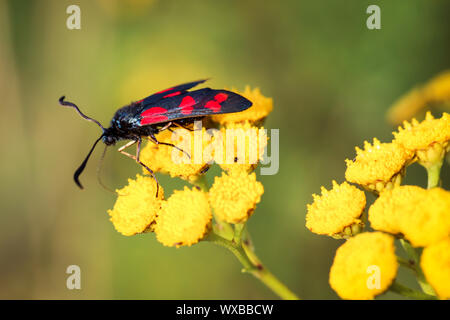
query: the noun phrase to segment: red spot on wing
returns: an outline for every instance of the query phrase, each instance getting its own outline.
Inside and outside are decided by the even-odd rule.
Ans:
[[[221,107],[221,105],[217,102],[215,100],[211,100],[209,101],[205,104],[205,108],[211,109],[213,112],[217,112],[220,111]]]
[[[219,94],[215,95],[214,99],[219,103],[223,102],[224,101],[228,98],[228,95],[224,93],[217,93]]]
[[[224,93],[219,93],[214,96],[214,100],[212,100],[208,101],[205,105],[205,108],[211,109],[215,114],[221,110],[221,106],[220,103],[224,101],[228,98],[228,95]]]
[[[144,99],[142,99],[136,102],[137,103],[142,103]]]
[[[194,108],[193,107],[196,103],[194,99],[190,96],[187,96],[183,98],[179,106],[180,109],[181,107],[181,113],[186,115],[191,114]]]
[[[178,92],[171,93],[164,96],[163,98],[166,98],[179,95],[181,94],[181,91],[176,91]]]
[[[149,124],[166,121],[168,120],[168,117],[163,114],[167,112],[167,109],[160,107],[153,107],[141,113],[141,119],[140,124],[142,125]]]

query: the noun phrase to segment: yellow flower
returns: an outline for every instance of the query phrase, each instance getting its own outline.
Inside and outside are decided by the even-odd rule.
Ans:
[[[162,200],[164,197],[164,189],[159,185],[158,196],[156,198],[156,191],[157,185],[155,180],[152,177],[136,175],[136,180],[128,179],[128,185],[117,191],[118,197],[114,206],[113,210],[108,210],[108,214],[112,217],[110,219],[114,225],[115,229],[123,235],[128,236],[143,232],[151,227],[160,209]]]
[[[450,69],[438,75],[429,82],[423,89],[424,95],[428,101],[433,102],[441,102],[450,101]]]
[[[430,104],[442,103],[450,101],[450,70],[443,72],[432,79],[426,84],[424,86],[415,88],[397,101],[393,105],[389,110],[387,115],[390,122],[397,124],[401,123],[403,120],[412,118],[416,114]]]
[[[221,135],[221,142],[217,139],[216,141],[222,149],[220,154],[216,151],[213,158],[219,163],[221,168],[227,172],[244,169],[248,172],[252,172],[263,158],[268,139],[266,130],[262,127],[255,127],[247,121],[240,123],[230,123],[227,127],[223,127],[220,129]]]
[[[403,215],[401,221],[400,219],[401,230],[405,237],[410,241],[413,246],[426,246],[436,242],[450,235],[450,192],[440,188],[434,188],[432,189],[426,190],[426,196],[424,193],[424,199],[420,199],[420,202],[413,207],[409,207],[410,210],[409,215]]]
[[[259,88],[251,90],[249,86],[246,86],[244,92],[240,92],[234,89],[231,90],[243,96],[249,100],[253,103],[251,107],[246,110],[241,112],[225,114],[217,115],[212,116],[212,120],[223,125],[240,122],[249,121],[257,124],[263,121],[272,110],[273,108],[273,103],[272,98],[268,98],[262,95]]]
[[[394,234],[400,233],[416,247],[420,247],[427,246],[449,236],[450,234],[450,192],[444,190],[440,188],[425,189],[415,186],[401,186],[392,190],[383,191],[369,210],[369,218],[372,228],[377,230],[389,232]]]
[[[175,190],[168,200],[163,202],[161,210],[156,220],[155,231],[157,240],[166,246],[175,246],[177,247],[185,245],[189,246],[196,243],[206,235],[210,228],[212,217],[211,210],[208,201],[207,194],[195,188],[191,189],[185,187],[184,190]]]
[[[428,167],[443,159],[445,152],[449,150],[450,130],[450,114],[444,113],[440,119],[436,119],[428,112],[425,120],[419,123],[416,119],[413,119],[411,123],[404,121],[404,128],[399,127],[398,132],[393,132],[395,137],[394,141],[400,144],[406,149],[415,152],[419,162],[424,166]]]
[[[321,190],[322,195],[320,196],[313,194],[314,202],[307,205],[306,226],[313,233],[332,236],[336,238],[347,238],[358,233],[363,226],[363,222],[359,219],[366,205],[366,199],[363,191],[345,182],[340,185],[333,181],[333,188],[329,191],[322,187]]]
[[[371,224],[371,227],[376,230],[380,230],[394,234],[397,234],[401,232],[400,223],[400,210],[406,206],[413,205],[418,201],[418,195],[426,190],[416,186],[401,186],[392,190],[386,190],[381,193],[379,198],[373,203],[368,212],[368,218]]]
[[[397,258],[395,254],[394,237],[380,232],[365,232],[357,235],[345,242],[342,246],[338,248],[330,271],[329,282],[334,291],[343,299],[371,299],[387,290],[392,283],[396,276],[398,267]]]
[[[163,131],[156,136],[158,141],[173,144],[189,154],[189,156],[171,146],[161,144],[157,145],[150,140],[140,153],[140,160],[155,172],[160,172],[168,174],[172,177],[178,177],[193,182],[202,174],[208,170],[210,165],[206,162],[212,159],[204,159],[203,155],[203,151],[207,144],[206,140],[210,139],[203,126],[202,131],[190,131],[183,129],[176,129],[173,133],[168,130]]]
[[[381,143],[375,138],[372,145],[366,141],[364,144],[364,151],[356,147],[356,157],[353,161],[346,159],[347,169],[345,175],[348,181],[359,184],[371,191],[375,191],[379,192],[386,188],[390,189],[395,186],[400,185],[404,168],[413,157],[413,153],[405,149],[400,145],[396,143]]]
[[[450,299],[450,238],[447,238],[439,242],[426,247],[423,251],[421,258],[421,267],[427,280],[436,292],[439,297],[443,299]]]
[[[264,187],[258,180],[257,182],[255,173],[248,174],[245,170],[237,171],[227,174],[223,172],[221,177],[215,177],[214,183],[209,192],[209,198],[211,205],[214,209],[218,219],[231,223],[240,223],[246,221],[254,211],[256,204],[260,202],[261,197],[264,192]]]
[[[426,98],[421,88],[415,88],[409,92],[396,101],[389,109],[387,115],[388,121],[394,124],[399,124],[406,119],[410,119],[426,106],[427,104]]]

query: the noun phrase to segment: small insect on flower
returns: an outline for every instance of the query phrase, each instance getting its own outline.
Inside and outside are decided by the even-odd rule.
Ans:
[[[118,149],[119,152],[133,159],[147,170],[157,182],[154,172],[141,161],[139,156],[143,137],[147,138],[154,143],[167,145],[175,148],[189,155],[183,150],[172,144],[158,141],[155,136],[159,132],[176,127],[186,128],[195,121],[211,115],[240,112],[249,108],[253,104],[249,100],[238,94],[229,91],[206,88],[193,91],[187,91],[207,80],[200,80],[193,82],[182,84],[156,93],[117,110],[111,121],[110,128],[103,127],[98,121],[83,114],[75,104],[64,100],[64,95],[58,100],[61,105],[74,108],[84,119],[95,123],[102,129],[103,133],[95,142],[85,159],[75,172],[74,177],[75,183],[82,189],[79,177],[86,165],[89,158],[98,142],[102,140],[106,146],[111,146],[120,140],[132,140]],[[123,151],[137,142],[136,154],[133,155]]]

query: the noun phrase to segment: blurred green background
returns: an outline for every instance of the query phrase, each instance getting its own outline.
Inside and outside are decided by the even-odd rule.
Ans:
[[[132,101],[176,84],[211,76],[208,86],[212,88],[258,86],[266,96],[273,97],[275,109],[266,121],[266,128],[280,128],[280,169],[277,175],[260,177],[266,192],[248,224],[259,256],[271,271],[304,299],[337,299],[328,284],[328,274],[336,248],[343,242],[311,234],[304,226],[307,203],[312,203],[312,193],[319,193],[322,185],[330,188],[332,179],[343,182],[345,169],[344,159],[354,157],[354,147],[374,137],[390,142],[392,127],[385,120],[386,109],[404,92],[449,67],[450,31],[450,1],[422,0],[383,1],[379,0],[315,1],[196,1],[143,0],[113,1],[15,1],[0,1],[0,79],[2,156],[0,160],[1,183],[0,246],[0,299],[272,299],[277,297],[249,275],[241,274],[239,262],[224,249],[205,243],[179,249],[162,247],[151,234],[125,237],[115,231],[106,212],[114,204],[115,196],[102,189],[96,181],[96,164],[101,153],[98,149],[82,178],[86,190],[80,191],[73,182],[72,175],[100,133],[98,126],[81,119],[73,110],[60,107],[56,101],[63,94],[80,106],[85,113],[107,125],[116,109]],[[105,160],[102,176],[105,183],[113,188],[119,187],[141,170],[134,162],[116,152],[109,151]],[[65,269],[72,264],[81,266],[82,290],[67,290]],[[366,8],[371,4],[380,5],[382,30],[366,29]],[[81,30],[67,30],[66,7],[75,3],[81,7]],[[407,182],[425,185],[425,171],[415,165],[408,170]],[[160,181],[168,191],[179,183],[161,176]],[[407,283],[411,281],[408,275],[402,275]],[[448,164],[443,173],[448,178]],[[399,298],[389,294],[384,298]]]

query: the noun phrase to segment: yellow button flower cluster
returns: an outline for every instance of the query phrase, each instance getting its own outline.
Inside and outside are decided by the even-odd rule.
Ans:
[[[248,86],[242,94],[254,104],[244,112],[214,116],[212,120],[231,129],[255,133],[245,135],[245,150],[240,155],[234,145],[232,149],[243,158],[227,164],[220,160],[220,166],[223,170],[222,175],[216,177],[210,189],[207,188],[203,177],[211,165],[213,159],[218,156],[213,145],[219,143],[221,147],[226,147],[226,136],[225,127],[219,127],[219,131],[223,133],[224,140],[220,141],[203,126],[200,132],[197,128],[165,130],[156,135],[159,142],[174,144],[185,152],[163,144],[156,144],[150,141],[140,152],[140,160],[155,172],[167,174],[174,178],[180,178],[194,185],[189,188],[185,186],[183,190],[176,190],[165,200],[163,187],[159,187],[158,197],[156,197],[156,181],[150,177],[138,175],[135,180],[129,179],[129,185],[117,191],[118,197],[113,209],[108,211],[116,230],[124,235],[129,236],[144,232],[153,231],[156,235],[156,239],[164,245],[174,247],[189,246],[197,243],[208,235],[213,228],[213,218],[219,222],[236,224],[245,223],[254,211],[264,192],[263,184],[256,180],[256,173],[251,173],[261,160],[267,143],[267,133],[260,125],[273,108],[272,99],[264,97],[258,89],[251,90]],[[250,162],[252,153],[256,150],[256,163]],[[188,136],[190,143],[181,148]],[[205,152],[208,148],[213,151],[210,156]],[[174,162],[174,156],[179,160]]]
[[[171,144],[178,145],[186,135],[190,136],[191,145],[182,149],[186,154],[181,151],[175,149],[171,146],[160,144],[156,144],[150,141],[143,149],[140,154],[140,160],[154,171],[168,174],[173,178],[177,177],[189,181],[195,181],[200,175],[208,170],[210,166],[208,162],[211,159],[203,157],[203,149],[206,148],[211,141],[211,138],[203,127],[201,132],[191,131],[184,129],[178,129],[174,134],[170,131],[166,130],[161,132],[157,136],[158,141]],[[202,152],[195,152],[194,145],[197,141],[199,136],[203,147]],[[176,163],[173,158],[174,155],[178,158]],[[143,172],[146,173],[145,167]],[[177,135],[177,133],[183,133]]]
[[[442,160],[446,152],[450,150],[449,142],[450,138],[450,114],[444,113],[442,117],[438,119],[435,119],[430,112],[427,112],[425,121],[419,122],[414,118],[410,123],[406,121],[404,123],[404,127],[399,127],[398,132],[394,132],[395,139],[394,141],[398,143],[408,150],[414,152],[419,162],[425,167],[429,167]]]
[[[155,180],[150,177],[137,175],[136,180],[130,179],[128,181],[129,185],[117,191],[118,197],[113,209],[108,211],[111,220],[117,231],[127,236],[134,235],[143,232],[147,229],[154,223],[157,214],[161,207],[162,200],[164,196],[164,190],[160,185],[158,192],[158,197],[156,197],[157,187]]]
[[[244,170],[250,172],[254,170],[263,158],[268,139],[266,130],[262,127],[257,127],[248,121],[243,122],[233,123],[228,123],[226,127],[221,128],[223,146],[222,150],[227,150],[227,145],[231,140],[231,144],[230,148],[234,150],[233,155],[234,155],[233,159],[227,159],[227,156],[225,152],[221,155],[215,155],[215,159],[220,163],[220,167],[227,172]],[[245,150],[238,150],[236,141],[238,136],[244,139]]]
[[[393,237],[380,232],[366,232],[357,235],[338,248],[330,271],[329,280],[331,286],[338,294],[342,299],[371,299],[387,290],[397,275],[398,266]]]
[[[161,210],[157,216],[155,230],[157,240],[166,246],[174,246],[191,245],[197,243],[208,231],[212,217],[212,213],[208,202],[208,198],[206,193],[195,188],[191,190],[186,187],[182,190],[175,190],[168,200],[163,202]]]
[[[366,189],[378,193],[386,189],[391,189],[401,183],[406,167],[416,161],[416,160],[427,169],[436,165],[440,166],[446,153],[450,150],[450,115],[446,113],[440,118],[436,119],[428,112],[426,118],[422,123],[414,119],[411,123],[404,121],[404,127],[399,127],[399,131],[394,133],[395,139],[389,143],[382,143],[375,138],[372,146],[369,142],[365,142],[363,151],[356,146],[356,157],[352,160],[346,159],[347,169],[345,174],[348,181],[359,184]]]
[[[439,74],[423,86],[415,88],[395,102],[390,109],[388,113],[388,120],[394,124],[399,124],[404,120],[412,118],[420,111],[428,106],[437,104],[450,102],[450,69]]]
[[[425,298],[433,297],[426,280],[428,280],[440,298],[448,298],[450,286],[441,284],[446,280],[448,284],[449,254],[438,256],[448,245],[450,234],[450,192],[438,187],[439,175],[445,154],[450,151],[450,115],[445,112],[441,118],[435,118],[428,112],[422,123],[414,119],[410,122],[406,122],[394,133],[394,139],[388,143],[383,143],[375,138],[372,144],[365,142],[364,149],[356,148],[356,157],[352,160],[346,160],[347,168],[345,174],[346,180],[374,193],[378,197],[368,210],[368,220],[377,233],[362,232],[365,226],[365,199],[364,192],[346,182],[340,185],[333,181],[333,188],[329,191],[322,187],[322,196],[313,195],[313,203],[307,205],[306,226],[311,232],[349,240],[337,250],[335,259],[330,272],[330,285],[344,299],[371,299],[388,289],[396,276],[397,268],[396,256],[394,250],[394,237],[401,238],[407,254],[411,256],[407,266],[415,269],[419,282],[424,289]],[[402,186],[401,183],[407,167],[417,161],[428,170],[428,190],[417,186]],[[370,264],[381,267],[381,286],[376,290],[369,289],[366,285],[367,276],[366,269]],[[443,78],[427,88],[429,96],[445,95],[445,91],[438,86],[447,78]],[[425,276],[420,269],[417,248],[425,247],[421,263]],[[402,290],[400,285],[395,290]]]
[[[409,151],[396,143],[382,143],[375,138],[372,145],[366,141],[364,144],[364,151],[356,147],[356,157],[353,161],[346,159],[347,168],[345,176],[348,181],[361,185],[371,191],[375,191],[379,192],[385,188],[390,189],[397,185],[400,185],[402,178],[403,170],[407,164],[412,158],[413,152]]]
[[[329,191],[322,187],[321,190],[321,196],[313,194],[314,201],[312,205],[307,204],[306,226],[310,231],[319,234],[332,236],[336,238],[347,238],[359,232],[363,224],[360,218],[366,205],[366,198],[364,192],[355,187],[350,185],[346,181],[339,186],[336,181],[333,181],[333,188]]]
[[[392,190],[383,191],[373,205],[369,208],[369,220],[374,229],[395,234],[402,234],[413,246],[420,247],[424,247],[430,245],[443,239],[450,235],[450,192],[444,190],[440,188],[427,189],[423,189],[417,186],[401,186]]]
[[[252,214],[264,191],[263,184],[256,180],[256,176],[255,173],[248,174],[245,170],[238,171],[236,170],[229,174],[223,173],[221,177],[215,177],[214,183],[209,192],[209,196],[211,204],[214,209],[216,214],[219,219],[229,223],[240,223],[246,221]]]
[[[432,286],[440,298],[445,299],[450,299],[450,237],[424,248],[421,259],[421,266],[426,277],[426,278]]]

